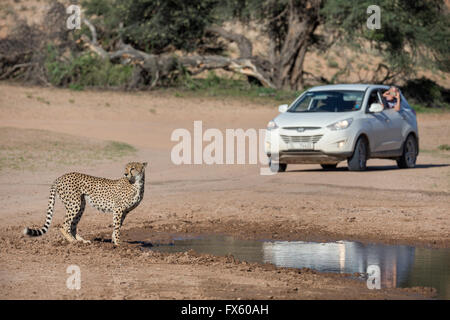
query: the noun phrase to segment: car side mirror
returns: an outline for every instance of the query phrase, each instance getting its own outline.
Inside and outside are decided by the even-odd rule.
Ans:
[[[384,107],[379,103],[373,103],[370,105],[369,112],[374,113],[378,113],[383,111],[384,109]]]
[[[289,106],[287,105],[289,104],[282,104],[284,105],[280,105],[278,108],[279,112],[282,113],[286,112],[287,111]]]

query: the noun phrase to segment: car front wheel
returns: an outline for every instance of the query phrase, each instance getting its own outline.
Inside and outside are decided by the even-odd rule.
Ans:
[[[417,145],[415,137],[413,135],[409,135],[404,144],[403,149],[403,153],[401,157],[397,160],[397,164],[399,168],[414,168],[416,164],[417,152]]]
[[[271,159],[269,159],[269,166],[271,171],[274,172],[285,172],[287,167],[287,164],[283,163],[273,163]]]
[[[337,165],[338,164],[321,164],[321,167],[325,170],[332,170],[336,169]]]
[[[361,137],[357,140],[357,141],[353,155],[349,158],[348,159],[348,169],[351,171],[362,171],[366,170],[367,154],[368,146],[365,138]]]

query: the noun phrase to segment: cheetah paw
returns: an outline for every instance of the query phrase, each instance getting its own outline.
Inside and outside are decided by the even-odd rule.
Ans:
[[[86,240],[79,235],[77,233],[76,238],[76,240],[79,241],[81,241],[85,244],[90,244],[91,242],[90,240]]]

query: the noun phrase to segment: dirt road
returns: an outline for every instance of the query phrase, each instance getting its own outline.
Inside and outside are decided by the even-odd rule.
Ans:
[[[235,99],[178,97],[161,91],[149,93],[86,92],[30,87],[20,87],[2,83],[0,87],[0,128],[9,127],[22,130],[37,129],[56,135],[67,134],[87,142],[109,140],[131,144],[138,149],[137,153],[119,160],[83,163],[82,151],[72,156],[78,160],[69,165],[55,164],[32,170],[26,167],[0,167],[0,230],[1,234],[0,298],[273,298],[277,299],[332,298],[419,298],[418,294],[431,294],[427,289],[404,289],[368,290],[363,282],[346,278],[339,275],[275,268],[271,266],[242,264],[229,258],[222,258],[194,254],[171,254],[143,253],[137,244],[127,243],[121,249],[112,249],[111,243],[97,242],[90,246],[66,244],[55,227],[62,222],[64,210],[57,201],[55,218],[48,234],[39,239],[25,239],[20,233],[24,226],[43,224],[49,188],[55,178],[68,171],[81,171],[89,174],[114,178],[120,177],[125,163],[130,160],[150,162],[144,201],[125,221],[123,238],[132,241],[158,241],[170,234],[224,233],[246,238],[260,239],[337,240],[343,239],[440,247],[450,248],[450,152],[437,150],[439,145],[449,144],[450,128],[450,114],[419,115],[421,151],[416,170],[397,170],[393,161],[370,160],[368,172],[348,172],[343,162],[336,171],[325,172],[317,165],[288,166],[288,172],[271,176],[260,175],[260,165],[174,165],[170,157],[174,143],[170,138],[174,129],[184,128],[193,133],[193,121],[203,120],[203,128],[263,128],[277,113],[275,106],[260,105]],[[86,239],[110,239],[111,217],[88,208],[79,225],[80,232]],[[66,269],[71,264],[79,265],[85,277],[81,291],[70,291],[65,287]],[[135,238],[144,234],[148,235],[145,239]]]

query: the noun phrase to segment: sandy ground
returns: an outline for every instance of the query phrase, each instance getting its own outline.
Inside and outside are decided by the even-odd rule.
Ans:
[[[348,299],[422,298],[433,293],[425,288],[368,290],[363,282],[339,275],[318,273],[311,270],[292,270],[239,262],[230,257],[215,257],[193,253],[163,254],[142,251],[137,241],[166,241],[171,235],[220,233],[255,239],[337,240],[341,239],[450,248],[450,153],[437,151],[439,144],[450,144],[450,115],[419,115],[421,152],[416,169],[397,170],[393,161],[370,160],[368,172],[348,172],[344,162],[336,171],[325,172],[317,165],[291,165],[286,173],[267,176],[259,175],[260,165],[174,165],[170,158],[171,149],[177,143],[170,140],[173,129],[185,128],[193,132],[193,120],[203,120],[203,128],[264,128],[267,122],[277,114],[276,107],[234,99],[191,97],[176,97],[168,92],[132,93],[57,90],[49,88],[23,87],[0,83],[0,127],[46,130],[51,133],[72,135],[78,139],[114,140],[129,143],[138,149],[137,155],[118,161],[85,164],[81,161],[71,165],[48,165],[39,170],[0,168],[0,299],[87,298],[167,298],[315,299],[319,298]],[[130,160],[150,162],[144,200],[125,220],[123,238],[126,242],[122,248],[113,249],[111,243],[96,240],[92,245],[66,244],[57,230],[65,212],[60,202],[56,203],[53,224],[48,234],[38,239],[23,238],[21,231],[25,226],[40,225],[44,222],[49,188],[54,179],[66,172],[75,171],[112,178],[120,177],[125,163]],[[80,233],[87,239],[110,239],[112,217],[87,208],[79,227]],[[68,290],[65,283],[68,276],[65,269],[72,264],[80,266],[82,274],[82,289],[77,291]]]

